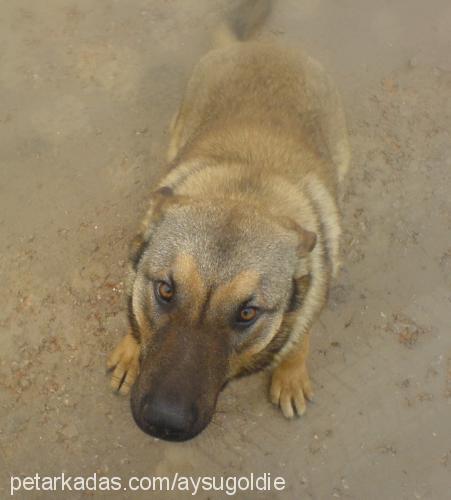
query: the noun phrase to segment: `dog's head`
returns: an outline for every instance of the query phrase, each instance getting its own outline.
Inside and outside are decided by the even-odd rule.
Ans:
[[[282,323],[296,305],[299,262],[315,245],[315,235],[303,229],[290,220],[263,213],[256,207],[242,202],[197,200],[174,195],[170,189],[164,188],[154,194],[148,231],[137,239],[132,254],[133,269],[129,298],[129,314],[132,327],[141,344],[140,375],[132,391],[132,411],[137,424],[148,434],[170,440],[186,440],[196,435],[208,424],[213,414],[218,396],[227,381],[236,376],[257,370],[267,365],[286,340]]]

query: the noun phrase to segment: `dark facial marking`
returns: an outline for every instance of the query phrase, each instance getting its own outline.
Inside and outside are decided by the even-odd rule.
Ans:
[[[140,339],[139,326],[133,310],[133,297],[131,293],[127,298],[127,314],[131,330],[131,332],[134,338],[139,341]]]
[[[141,233],[137,235],[133,239],[130,245],[129,254],[129,259],[133,270],[136,271],[141,258],[149,243],[149,241],[143,238],[145,237]]]

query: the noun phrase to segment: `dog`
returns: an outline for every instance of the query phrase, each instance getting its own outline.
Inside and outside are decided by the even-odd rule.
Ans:
[[[253,36],[269,15],[272,2],[264,0],[244,1],[215,34],[215,47],[201,59],[190,78],[180,109],[172,121],[168,157],[168,172],[150,197],[149,208],[139,232],[131,244],[128,298],[130,330],[107,360],[112,373],[112,388],[124,395],[131,389],[131,409],[137,425],[146,433],[165,440],[182,441],[196,436],[210,423],[220,391],[231,379],[267,368],[271,369],[270,399],[289,418],[304,413],[313,393],[307,369],[310,328],[325,304],[330,284],[340,265],[340,218],[338,204],[342,182],[348,169],[350,157],[344,112],[338,93],[321,65],[300,51],[280,47],[274,41],[259,41]]]

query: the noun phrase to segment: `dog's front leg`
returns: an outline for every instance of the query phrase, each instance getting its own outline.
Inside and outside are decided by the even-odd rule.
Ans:
[[[284,416],[291,419],[295,414],[302,415],[306,412],[306,400],[312,400],[313,393],[306,365],[306,360],[309,350],[309,334],[306,333],[299,345],[293,348],[280,362],[273,371],[270,390],[270,398],[272,403],[279,406]]]
[[[113,389],[123,395],[127,394],[138,376],[139,372],[139,360],[140,348],[139,344],[135,338],[130,332],[122,338],[122,339],[108,358],[107,365],[109,370],[114,370],[112,375],[111,384]]]

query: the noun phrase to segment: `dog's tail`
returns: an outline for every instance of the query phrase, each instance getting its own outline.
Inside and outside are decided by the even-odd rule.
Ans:
[[[270,13],[272,5],[272,0],[242,0],[236,8],[229,13],[224,23],[218,27],[214,35],[214,46],[218,47],[225,46],[238,41],[245,41],[252,37],[267,19]]]

